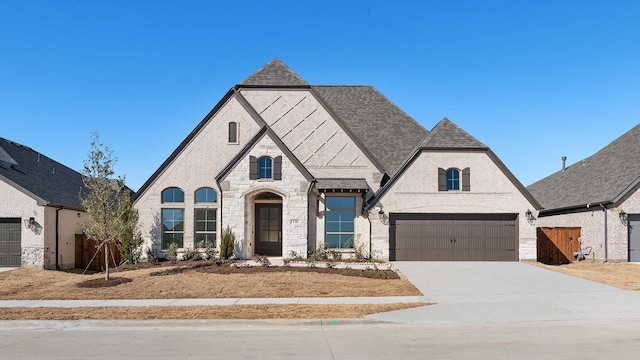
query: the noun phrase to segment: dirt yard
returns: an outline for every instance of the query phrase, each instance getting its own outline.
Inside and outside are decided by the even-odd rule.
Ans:
[[[369,314],[410,308],[428,305],[427,303],[393,303],[389,304],[360,304],[308,305],[242,305],[220,306],[197,306],[179,307],[175,306],[161,307],[96,307],[74,308],[0,308],[0,320],[78,320],[82,319],[93,320],[148,320],[183,319],[333,319],[360,318]]]
[[[590,260],[586,260],[563,265],[547,265],[536,262],[527,262],[530,264],[569,275],[582,278],[626,290],[635,291],[640,291],[640,265],[632,263],[607,263]]]
[[[226,298],[345,297],[405,296],[423,295],[411,283],[398,277],[392,270],[375,270],[333,269],[286,267],[243,267],[237,268],[212,264],[180,265],[175,266],[165,265],[145,269],[122,271],[111,271],[115,282],[120,282],[116,286],[102,287],[104,274],[84,275],[66,272],[37,270],[25,268],[0,273],[0,299],[18,299],[27,300],[50,299],[72,299],[76,300],[89,299],[156,299],[179,298]]]

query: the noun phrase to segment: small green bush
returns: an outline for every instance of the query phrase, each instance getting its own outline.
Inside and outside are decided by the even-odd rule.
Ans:
[[[201,257],[205,260],[210,260],[216,257],[217,253],[217,252],[212,242],[207,240],[207,241],[202,240],[198,243],[198,247],[199,249],[203,249],[203,254],[202,252]]]
[[[228,225],[225,230],[222,232],[220,248],[220,257],[223,259],[228,259],[233,257],[234,253],[235,239],[235,235]]]
[[[194,248],[186,248],[183,254],[182,259],[184,261],[193,259],[195,260],[197,259],[199,255],[198,251]]]
[[[177,260],[177,254],[178,244],[174,242],[170,244],[167,253],[167,258],[171,263],[175,263]]]
[[[147,262],[154,264],[156,264],[158,261],[158,255],[156,251],[151,248],[153,247],[147,247],[145,253],[147,258]]]

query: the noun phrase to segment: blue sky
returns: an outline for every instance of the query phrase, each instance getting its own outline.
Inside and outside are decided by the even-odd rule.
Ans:
[[[96,130],[118,158],[116,173],[126,176],[128,186],[137,190],[229,89],[276,56],[311,84],[371,84],[429,130],[445,116],[491,148],[525,186],[560,169],[563,154],[570,165],[592,154],[640,122],[640,2],[636,1],[364,1],[278,2],[256,1],[0,1],[0,136],[24,144],[76,170],[80,170],[89,150],[90,133]]]

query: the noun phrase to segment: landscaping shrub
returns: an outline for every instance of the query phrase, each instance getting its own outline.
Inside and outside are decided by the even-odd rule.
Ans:
[[[222,232],[220,248],[220,257],[223,259],[228,259],[233,257],[234,253],[235,239],[235,235],[228,225],[225,230]]]
[[[167,258],[171,263],[175,263],[177,260],[177,254],[178,244],[174,242],[170,244],[167,253]]]

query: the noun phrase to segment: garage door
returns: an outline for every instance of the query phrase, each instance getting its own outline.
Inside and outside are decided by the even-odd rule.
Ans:
[[[517,214],[395,214],[391,213],[390,218],[390,260],[411,261],[518,261],[518,243]]]
[[[8,218],[0,218],[0,266],[5,267],[17,267],[21,266],[21,226],[20,219]]]

